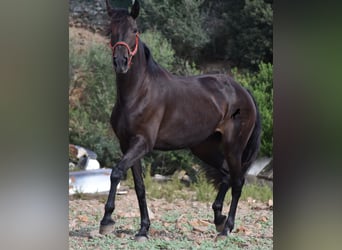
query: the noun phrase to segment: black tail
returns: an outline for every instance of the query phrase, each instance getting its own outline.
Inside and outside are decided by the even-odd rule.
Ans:
[[[242,163],[243,171],[246,172],[256,158],[258,154],[260,148],[261,136],[261,121],[260,114],[257,103],[256,103],[255,99],[250,91],[247,89],[248,92],[252,98],[256,108],[257,115],[254,128],[252,133],[245,148],[243,152],[242,159]]]

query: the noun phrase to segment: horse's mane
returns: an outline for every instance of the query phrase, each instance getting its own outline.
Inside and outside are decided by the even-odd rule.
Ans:
[[[147,69],[150,74],[154,76],[159,76],[162,74],[166,75],[170,75],[170,73],[155,61],[152,55],[150,50],[147,45],[143,42],[142,42],[146,59],[147,65]]]

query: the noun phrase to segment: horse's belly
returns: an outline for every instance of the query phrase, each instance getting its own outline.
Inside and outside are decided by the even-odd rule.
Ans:
[[[178,149],[190,147],[199,143],[203,141],[213,133],[215,132],[215,123],[210,124],[206,123],[197,124],[195,123],[191,125],[189,124],[174,124],[174,126],[170,125],[165,127],[160,128],[156,141],[154,149],[166,150],[173,149]]]

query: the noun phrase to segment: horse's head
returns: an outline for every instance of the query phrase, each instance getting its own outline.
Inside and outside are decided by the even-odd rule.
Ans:
[[[130,13],[127,9],[122,9],[112,8],[110,5],[109,0],[106,0],[107,11],[109,16],[111,17],[110,29],[111,39],[110,45],[112,49],[113,59],[113,63],[116,73],[127,73],[130,67],[133,56],[137,53],[138,47],[138,32],[137,25],[135,20],[138,16],[140,7],[139,2],[135,0]]]

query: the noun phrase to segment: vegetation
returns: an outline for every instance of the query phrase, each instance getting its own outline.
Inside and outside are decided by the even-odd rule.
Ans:
[[[187,188],[179,179],[175,173],[169,181],[163,182],[159,182],[153,181],[150,172],[151,170],[149,165],[145,171],[145,176],[144,180],[146,191],[148,198],[154,198],[158,199],[163,198],[167,200],[168,202],[172,202],[176,199],[191,200],[203,202],[213,202],[214,197],[218,194],[213,185],[207,182],[205,176],[204,172],[197,172],[197,181],[193,183]],[[245,184],[241,196],[240,200],[247,200],[248,198],[252,198],[259,201],[266,202],[271,199],[273,199],[273,193],[272,189],[268,186],[264,184]],[[133,177],[131,171],[128,171],[126,179],[123,184],[133,189],[134,185]],[[228,202],[231,198],[230,192],[228,192],[226,198]]]
[[[197,64],[201,64],[207,60],[222,60],[229,61],[230,65],[256,70],[259,63],[264,62],[273,62],[273,0],[219,0],[215,1],[199,0],[166,0],[162,1],[154,0],[140,0],[141,6],[140,16],[138,17],[139,26],[142,32],[149,30],[157,30],[170,41],[177,56],[189,60],[193,61]],[[112,5],[126,8],[130,6],[130,1],[116,0],[111,0]]]
[[[142,6],[142,10],[140,20],[142,30],[154,28],[161,31],[164,36],[171,40],[173,47],[176,51],[177,55],[187,58],[195,58],[197,53],[196,50],[203,48],[205,44],[209,41],[208,33],[204,29],[203,25],[204,19],[201,13],[200,7],[204,1],[202,0],[185,1],[179,0],[168,0],[164,1],[152,0],[144,0]]]
[[[101,44],[93,44],[86,50],[81,53],[76,51],[76,41],[71,39],[69,45],[70,81],[69,86],[69,90],[71,94],[77,90],[81,90],[81,97],[69,103],[69,139],[70,143],[83,146],[92,149],[98,156],[101,166],[110,166],[120,158],[120,152],[118,143],[114,138],[113,132],[111,130],[108,122],[115,98],[115,86],[113,83],[115,80],[111,64],[111,59],[106,46]]]

